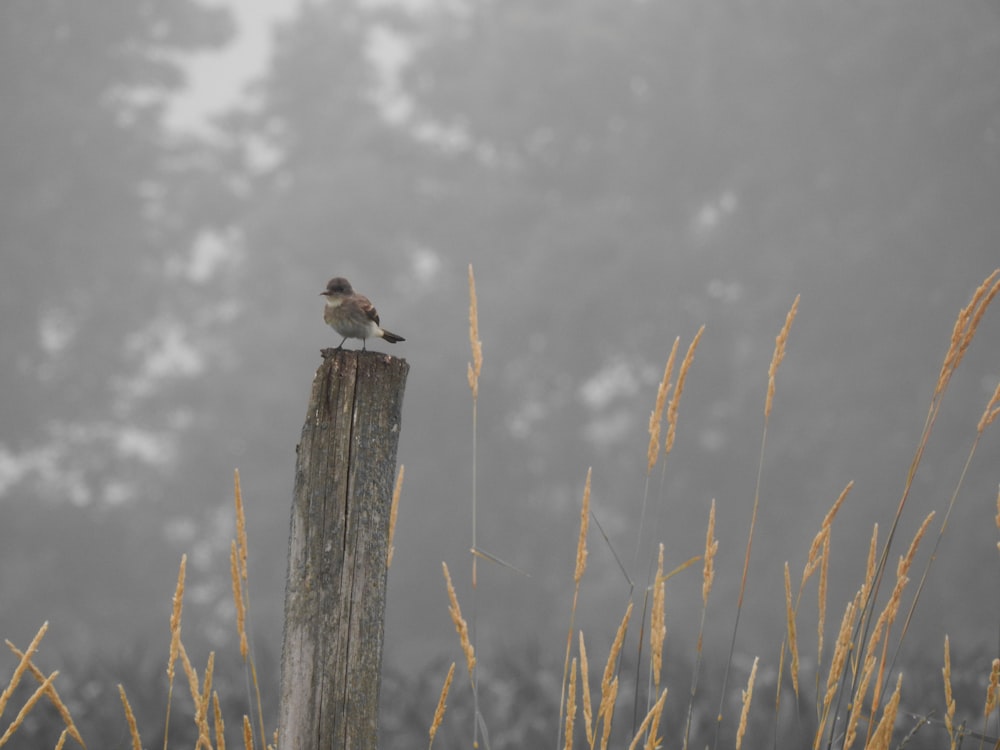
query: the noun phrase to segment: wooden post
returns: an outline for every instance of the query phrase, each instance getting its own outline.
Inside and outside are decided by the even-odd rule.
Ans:
[[[361,750],[377,748],[378,712],[387,572],[388,520],[395,475],[402,398],[409,366],[406,361],[380,353],[326,349],[315,378],[297,457],[286,585],[284,634],[281,667],[278,747],[282,750]]]

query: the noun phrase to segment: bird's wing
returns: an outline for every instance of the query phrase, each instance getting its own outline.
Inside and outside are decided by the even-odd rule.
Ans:
[[[381,323],[376,309],[369,299],[366,297],[360,295],[358,300],[364,312],[369,319],[373,321],[377,326]]]

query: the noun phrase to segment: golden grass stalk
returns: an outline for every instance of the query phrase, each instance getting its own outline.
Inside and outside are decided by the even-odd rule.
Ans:
[[[983,714],[983,728],[982,732],[985,736],[988,727],[989,715],[998,706],[998,692],[1000,692],[1000,658],[995,658],[992,662]],[[1000,746],[999,740],[994,747]]]
[[[705,329],[703,324],[697,332],[690,345],[679,369],[677,382],[667,408],[667,434],[664,446],[664,451],[666,455],[670,453],[675,441],[676,430],[680,398],[681,398],[689,369],[692,363],[695,352]]]
[[[886,705],[881,718],[870,741],[866,746],[866,750],[889,750],[893,729],[895,722],[901,693],[902,673],[898,677],[895,690]]]
[[[878,617],[866,648],[858,654],[864,658],[859,681],[852,696],[847,736],[853,742],[854,731],[873,672],[877,657],[877,650],[881,643],[881,657],[878,661],[879,667],[870,706],[869,737],[865,747],[869,747],[874,740],[875,723],[874,719],[881,700],[882,682],[887,666],[888,633],[898,613],[902,592],[909,580],[907,573],[911,566],[917,548],[934,514],[932,512],[925,520],[915,535],[906,555],[901,556],[897,568],[897,581],[891,596]],[[851,745],[844,743],[845,750]]]
[[[870,541],[868,554],[866,562],[866,571],[864,580],[861,587],[856,595],[856,601],[859,607],[868,601],[870,593],[874,584],[877,571],[877,558],[878,538],[879,524],[875,523]],[[855,672],[860,666],[860,660],[864,657],[858,648],[852,660],[852,665]]]
[[[478,398],[478,384],[482,366],[482,343],[479,337],[478,318],[478,308],[473,268],[471,263],[468,269],[468,277],[470,301],[469,315],[470,325],[469,335],[472,355],[472,361],[468,366],[468,382],[474,400]]]
[[[741,714],[736,737],[736,750],[740,750],[747,727],[748,716],[753,694],[755,680],[759,661],[759,657],[755,657],[749,677],[746,689],[742,691],[742,705]]]
[[[651,717],[647,732],[647,740],[643,750],[655,750],[662,747],[662,738],[658,737],[660,723],[663,715],[663,710],[668,692],[667,688],[663,688],[659,698],[647,716]]]
[[[59,695],[54,685],[50,685],[47,696],[60,715],[65,725],[69,736],[73,738],[85,750],[86,746],[66,706]],[[32,661],[28,661],[26,666],[38,683],[44,683],[45,676]],[[20,659],[24,659],[25,655],[7,639],[6,644],[13,654]]]
[[[438,730],[442,722],[446,707],[446,702],[447,698],[453,678],[456,664],[452,662],[449,669],[436,706],[433,718],[432,723],[429,729],[429,750],[433,747],[433,743]]]
[[[658,556],[657,571],[654,581],[653,602],[651,615],[650,634],[651,668],[655,692],[659,692],[662,667],[663,644],[666,636],[665,615],[665,586],[666,580],[663,574],[664,545],[660,542]]]
[[[954,719],[956,708],[956,703],[953,697],[952,687],[950,645],[948,636],[946,634],[944,642],[944,665],[942,669],[945,703],[944,723],[949,736],[951,750],[955,750],[957,741],[954,729]]]
[[[603,721],[603,727],[601,747],[606,748],[610,734],[613,714],[618,690],[618,679],[615,675],[618,658],[622,647],[633,607],[633,602],[630,601],[612,643],[606,663],[601,682],[601,698],[597,721]]]
[[[817,664],[821,663],[823,654],[828,586],[828,579],[830,555],[830,534],[825,538],[817,594]]]
[[[234,490],[236,517],[237,539],[231,541],[230,569],[237,621],[237,626],[240,643],[240,651],[242,659],[246,664],[249,654],[249,648],[245,625],[246,621],[247,597],[244,592],[243,582],[248,580],[247,569],[247,543],[245,518],[239,479],[239,474],[237,469],[234,473]]]
[[[984,708],[984,717],[988,717],[991,712],[998,706],[998,688],[1000,688],[1000,658],[995,658],[992,663],[992,666],[988,684],[986,700]]]
[[[449,601],[449,613],[460,639],[460,643],[467,662],[467,668],[470,678],[473,679],[476,660],[474,649],[469,638],[468,626],[462,615],[450,574],[446,563],[442,562],[443,571],[446,582]]]
[[[707,602],[714,582],[715,574],[714,560],[720,543],[715,537],[715,523],[716,519],[715,502],[713,497],[710,507],[709,519],[707,528],[705,550],[703,558],[703,582],[702,589],[703,607],[707,607]],[[699,652],[701,639],[699,635]]]
[[[572,635],[575,628],[575,619],[582,576],[585,572],[588,553],[586,542],[587,534],[589,527],[592,467],[589,467],[586,477],[581,508],[579,533],[574,572],[574,592],[571,609],[571,616],[568,630],[564,661],[564,669],[560,697],[560,713],[558,725],[562,730],[563,707],[569,670],[572,641]]]
[[[975,291],[968,305],[963,308],[955,322],[948,351],[944,359],[934,394],[935,398],[943,393],[947,386],[948,382],[964,356],[975,334],[976,330],[986,310],[1000,290],[1000,269],[995,269]]]
[[[219,697],[217,691],[213,691],[213,717],[215,730],[216,750],[225,750],[225,735],[224,733],[225,727],[220,705]]]
[[[7,686],[0,694],[0,714],[1,716],[10,698],[20,682],[25,672],[31,663],[32,658],[36,652],[41,641],[48,629],[48,621],[43,623],[30,643],[28,648],[24,653],[20,655],[20,660]]]
[[[685,724],[683,744],[683,750],[687,750],[693,714],[694,703],[697,692],[701,663],[703,655],[703,638],[706,619],[708,599],[714,582],[715,574],[714,560],[718,550],[719,543],[715,536],[715,525],[716,517],[714,497],[711,502],[706,536],[705,551],[703,557],[703,575],[702,596],[703,602],[696,646],[696,655],[689,696],[689,702]]]
[[[195,708],[195,723],[198,728],[199,734],[194,750],[199,750],[203,747],[211,750],[211,734],[209,722],[212,682],[214,671],[214,650],[209,655],[204,675],[202,688],[200,692],[200,699]]]
[[[591,749],[593,750],[595,742],[595,734],[593,721],[591,697],[589,679],[589,669],[583,632],[582,629],[579,633],[579,640],[580,666],[582,693],[582,711],[586,738]]]
[[[245,626],[246,609],[244,605],[245,601],[242,588],[242,580],[239,570],[239,561],[237,544],[236,540],[231,540],[230,561],[230,570],[239,639],[239,647],[241,656],[245,664],[248,658],[249,648]]]
[[[908,581],[907,576],[912,565],[917,550],[931,522],[937,513],[932,510],[925,518],[915,534],[905,555],[901,556],[897,568],[897,580],[892,597],[897,598],[897,591],[901,592]]]
[[[580,521],[580,526],[574,573],[574,580],[577,590],[574,596],[573,609],[575,613],[577,594],[580,581],[585,570],[588,553],[586,542],[587,534],[589,527],[589,510],[591,490],[592,467],[588,467],[581,508]]]
[[[243,581],[248,581],[248,570],[247,565],[248,549],[245,514],[241,491],[239,472],[237,468],[234,472],[234,495],[236,514],[236,525],[239,554],[239,571]]]
[[[196,707],[200,705],[201,701],[201,692],[197,672],[190,660],[182,641],[179,647],[179,656],[183,670],[186,676],[193,702]]]
[[[703,324],[696,333],[690,344],[679,369],[677,381],[667,407],[667,435],[664,444],[664,456],[669,455],[672,450],[675,440],[680,398],[683,393],[687,375],[693,362],[695,353],[705,329]],[[649,577],[652,573],[652,558],[647,576],[639,638],[637,662],[641,662],[644,639],[642,635],[644,630],[651,583]],[[648,491],[649,473],[647,472],[646,483],[637,535],[634,563],[638,561],[645,521]],[[672,363],[675,358],[676,342],[668,360],[668,366],[672,367]],[[657,535],[656,530],[660,524],[658,518],[653,531],[654,539]],[[661,477],[661,491],[665,475],[665,463]],[[636,692],[638,692],[639,673],[636,673]]]
[[[866,562],[866,573],[862,588],[862,601],[866,599],[873,584],[876,572],[876,554],[878,539],[879,523],[873,524],[873,531],[870,543],[868,555]]]
[[[55,678],[60,673],[56,670],[46,678],[42,683],[33,693],[18,713],[14,720],[0,738],[0,747],[4,746],[23,723],[26,718],[33,709],[36,703],[46,694]]]
[[[829,715],[831,704],[844,669],[851,649],[852,633],[857,607],[857,596],[855,601],[848,602],[840,626],[833,655],[829,669],[822,709],[814,741],[814,750],[819,748]]]
[[[799,298],[798,294],[786,316],[785,324],[776,338],[776,344],[769,369],[767,394],[765,405],[765,414],[755,488],[741,580],[738,592],[735,620],[733,626],[729,653],[723,677],[719,708],[717,716],[714,746],[718,747],[724,704],[734,654],[748,575],[751,554],[759,506],[761,481],[763,469],[768,423],[775,387],[775,378],[777,369],[784,357],[788,337],[792,323],[797,313]]]
[[[786,621],[790,659],[790,670],[796,701],[799,701],[799,657],[795,610],[792,603],[792,595],[789,563],[786,561],[784,567],[785,600],[786,606]]]
[[[864,700],[868,691],[876,662],[876,655],[874,650],[869,649],[869,653],[866,655],[858,687],[852,697],[843,750],[850,750],[856,738],[857,727],[864,705]]]
[[[389,521],[388,534],[387,568],[391,567],[394,554],[394,536],[398,510],[398,505],[405,472],[405,465],[400,465],[392,496]]]
[[[576,713],[576,676],[577,660],[574,658],[571,665],[568,694],[566,700],[565,724],[564,737],[565,735],[564,750],[572,750],[573,745],[574,725]]]
[[[619,654],[622,647],[630,618],[633,608],[633,603],[630,601],[620,624],[616,632],[605,666],[602,678],[602,699],[607,692],[616,671],[616,667]]]
[[[931,512],[925,518],[915,534],[905,555],[901,556],[897,565],[896,578],[896,583],[888,601],[878,618],[873,635],[866,650],[866,654],[872,652],[877,646],[875,635],[883,627],[885,632],[885,637],[882,643],[882,654],[879,664],[878,677],[874,688],[871,707],[872,719],[869,726],[874,724],[874,714],[880,704],[883,681],[887,667],[888,633],[898,614],[903,591],[910,580],[908,574],[913,562],[917,550],[935,514]]]
[[[818,568],[820,573],[817,591],[817,607],[818,611],[817,628],[817,666],[821,665],[824,644],[830,549],[832,523],[853,486],[852,480],[846,486],[826,514],[819,530],[812,540],[795,601],[793,617],[797,613],[806,584]],[[779,670],[776,699],[776,709],[780,708],[781,671]],[[790,588],[786,585],[786,609]],[[819,671],[816,675],[817,695],[819,686]],[[783,667],[784,648],[782,648],[781,661]],[[798,688],[795,694],[798,700]]]
[[[65,745],[67,737],[69,736],[69,729],[65,728],[60,734],[59,738],[55,747],[55,750],[62,750]]]
[[[471,495],[472,517],[472,551],[478,550],[478,498],[477,494],[478,440],[478,391],[483,359],[482,354],[482,343],[479,335],[478,316],[478,305],[473,268],[470,262],[468,270],[469,296],[470,300],[469,315],[469,334],[472,360],[468,365],[468,382],[472,395],[472,490]],[[471,569],[471,582],[473,590],[473,621],[472,642],[466,637],[467,648],[463,644],[470,667],[470,677],[473,693],[474,710],[473,745],[478,747],[479,720],[480,715],[477,679],[474,668],[475,660],[468,657],[474,653],[475,635],[475,620],[478,609],[478,557],[473,553]]]
[[[993,394],[987,405],[977,426],[977,432],[981,435],[985,430],[1000,414],[1000,384],[999,382]]]
[[[253,732],[251,722],[248,716],[244,713],[243,720],[243,737],[245,750],[253,750],[254,746],[253,739]]]
[[[765,408],[765,420],[770,416],[775,390],[775,381],[777,370],[783,360],[786,350],[786,346],[791,326],[797,314],[800,295],[797,295],[786,316],[785,324],[776,338],[776,342],[768,372],[768,384]]]
[[[846,498],[852,489],[854,484],[853,479],[845,487],[825,516],[820,529],[812,541],[800,585],[800,593],[805,584],[815,571],[822,558],[819,553],[823,550],[830,535],[833,521]]]
[[[175,672],[175,666],[181,646],[181,631],[183,600],[186,570],[186,553],[181,560],[175,592],[172,601],[172,610],[170,620],[171,639],[169,653],[167,672],[168,678],[168,693],[166,715],[164,725],[164,750],[167,750],[173,687]]]
[[[645,750],[652,750],[659,746],[658,729],[668,690],[664,688],[656,702],[648,711],[627,750],[635,750],[645,734],[646,740],[643,746]]]
[[[601,750],[606,750],[611,732],[611,722],[617,697],[619,682],[616,675],[608,685],[606,690],[602,687],[602,693],[599,711],[598,720],[603,722],[601,738]]]
[[[636,532],[636,543],[633,561],[633,565],[637,564],[640,551],[648,504],[650,475],[659,455],[662,415],[666,404],[666,397],[671,387],[670,378],[672,374],[680,339],[676,336],[664,369],[664,373],[658,388],[656,401],[650,417],[648,428],[650,438],[647,449],[647,469],[640,517]],[[668,444],[664,454],[669,454],[673,443],[673,434],[668,428]],[[693,349],[689,349],[687,360],[688,367],[693,356]],[[671,399],[674,406],[674,422],[676,422],[676,399]],[[664,464],[661,480],[661,489],[667,466]],[[683,383],[679,381],[679,386],[683,388]],[[675,396],[679,396],[675,388]]]
[[[659,453],[662,417],[664,408],[666,404],[666,398],[671,386],[670,378],[672,374],[680,338],[676,337],[666,363],[662,379],[658,387],[654,409],[651,413],[648,430],[650,437],[647,450],[647,476],[650,474],[656,462]]]
[[[123,686],[120,683],[118,686],[121,700],[125,713],[133,750],[142,750],[142,744],[133,712],[128,700]]]
[[[231,574],[236,602],[238,631],[240,638],[240,652],[248,673],[247,680],[248,697],[253,700],[249,695],[251,682],[255,693],[257,714],[262,748],[266,747],[266,737],[263,722],[262,700],[256,670],[256,666],[250,647],[250,635],[246,624],[249,619],[248,549],[245,510],[241,490],[239,472],[237,468],[234,472],[234,495],[237,537],[236,543],[238,566],[234,563],[231,549]],[[205,698],[207,703],[208,697],[206,693]]]

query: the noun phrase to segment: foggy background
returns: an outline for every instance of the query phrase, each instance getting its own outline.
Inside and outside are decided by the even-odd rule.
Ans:
[[[781,568],[787,559],[796,577],[825,512],[849,480],[857,483],[834,527],[829,629],[858,585],[873,522],[887,528],[898,503],[957,312],[1000,259],[1000,10],[996,0],[835,2],[831,0],[444,0],[410,6],[389,2],[307,2],[253,28],[223,6],[107,0],[101,3],[7,0],[0,10],[0,634],[24,647],[44,619],[52,623],[40,657],[59,677],[63,697],[117,706],[112,686],[152,690],[165,679],[171,598],[182,553],[189,555],[183,637],[194,661],[236,649],[228,563],[234,467],[240,469],[249,525],[251,624],[265,693],[276,696],[294,454],[320,349],[340,341],[323,323],[320,293],[330,276],[345,275],[407,342],[370,346],[410,361],[398,458],[406,470],[390,576],[385,648],[386,673],[440,687],[448,661],[460,659],[439,565],[448,561],[464,606],[470,603],[472,408],[468,385],[468,263],[475,265],[484,356],[479,405],[479,546],[531,574],[529,578],[480,562],[478,622],[482,669],[513,661],[534,662],[559,689],[584,475],[593,466],[593,508],[622,559],[632,560],[645,477],[648,415],[675,335],[683,352],[700,325],[707,325],[680,406],[678,437],[661,493],[659,465],[650,481],[669,568],[702,552],[710,499],[717,499],[720,554],[708,625],[711,666],[724,665],[754,491],[769,361],[788,306],[802,294],[769,425],[757,535],[737,650],[775,670],[784,620]],[[965,480],[906,645],[938,684],[943,635],[982,677],[998,645],[996,501],[1000,437],[987,430]],[[991,309],[947,396],[899,532],[902,548],[930,509],[941,519],[1000,371],[1000,313]],[[602,661],[628,594],[611,552],[593,527],[578,619]],[[701,576],[693,569],[667,585],[667,684],[686,679],[700,602]],[[254,46],[223,71],[211,60],[252,35]],[[911,709],[931,711],[940,701],[913,695]],[[415,720],[425,729],[434,710],[432,695]]]

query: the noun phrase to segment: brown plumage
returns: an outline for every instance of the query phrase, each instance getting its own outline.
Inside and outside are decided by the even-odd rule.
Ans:
[[[335,277],[329,281],[326,288],[320,295],[327,297],[324,312],[324,321],[344,337],[337,349],[341,349],[348,338],[360,338],[365,349],[365,340],[370,337],[379,337],[390,343],[405,341],[403,337],[381,328],[379,316],[376,309],[369,299],[363,295],[355,293],[349,281],[342,277]]]

